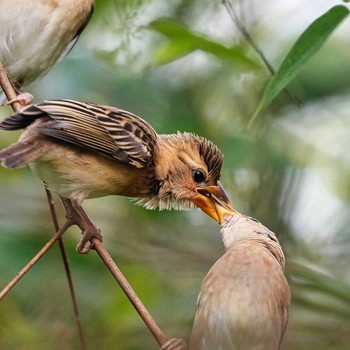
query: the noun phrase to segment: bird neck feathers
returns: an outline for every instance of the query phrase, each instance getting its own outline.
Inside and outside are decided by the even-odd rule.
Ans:
[[[235,210],[233,216],[226,215],[221,226],[221,234],[225,247],[225,251],[229,250],[231,247],[240,242],[250,240],[262,245],[274,256],[282,268],[284,268],[285,258],[281,247],[275,234],[255,219],[242,214],[236,211]]]

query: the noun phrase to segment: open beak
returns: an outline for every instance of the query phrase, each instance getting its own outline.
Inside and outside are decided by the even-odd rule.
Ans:
[[[198,187],[196,189],[197,196],[192,199],[193,202],[208,215],[210,216],[220,224],[225,214],[229,214],[232,215],[233,209],[231,204],[226,194],[224,189],[218,180],[217,186],[211,186],[202,188]]]

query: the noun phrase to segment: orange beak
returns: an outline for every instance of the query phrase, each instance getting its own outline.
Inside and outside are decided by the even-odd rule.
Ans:
[[[202,188],[198,187],[195,189],[197,194],[192,200],[196,205],[208,215],[221,224],[223,218],[226,213],[232,215],[233,209],[231,204],[226,194],[224,189],[218,180],[217,186],[211,186]]]

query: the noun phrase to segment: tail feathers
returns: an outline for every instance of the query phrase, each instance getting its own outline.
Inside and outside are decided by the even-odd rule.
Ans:
[[[34,105],[31,105],[27,107],[20,112],[12,115],[4,119],[0,124],[0,130],[5,130],[9,131],[14,130],[24,129],[31,124],[37,119],[46,116],[46,113],[42,111]]]
[[[18,168],[23,167],[36,160],[43,155],[45,151],[43,147],[38,147],[37,142],[19,142],[15,144],[4,149],[0,150],[0,161],[4,167],[11,168]]]

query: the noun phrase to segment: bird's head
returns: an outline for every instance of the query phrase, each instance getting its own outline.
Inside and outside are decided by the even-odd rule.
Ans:
[[[199,194],[198,189],[214,186],[218,186],[223,160],[223,156],[219,149],[211,142],[202,137],[197,136],[191,133],[179,133],[168,135],[159,135],[156,148],[155,171],[155,177],[159,184],[156,193],[143,204],[150,209],[159,206],[160,209],[177,209],[181,210],[193,208],[197,205],[199,197],[205,195]]]

